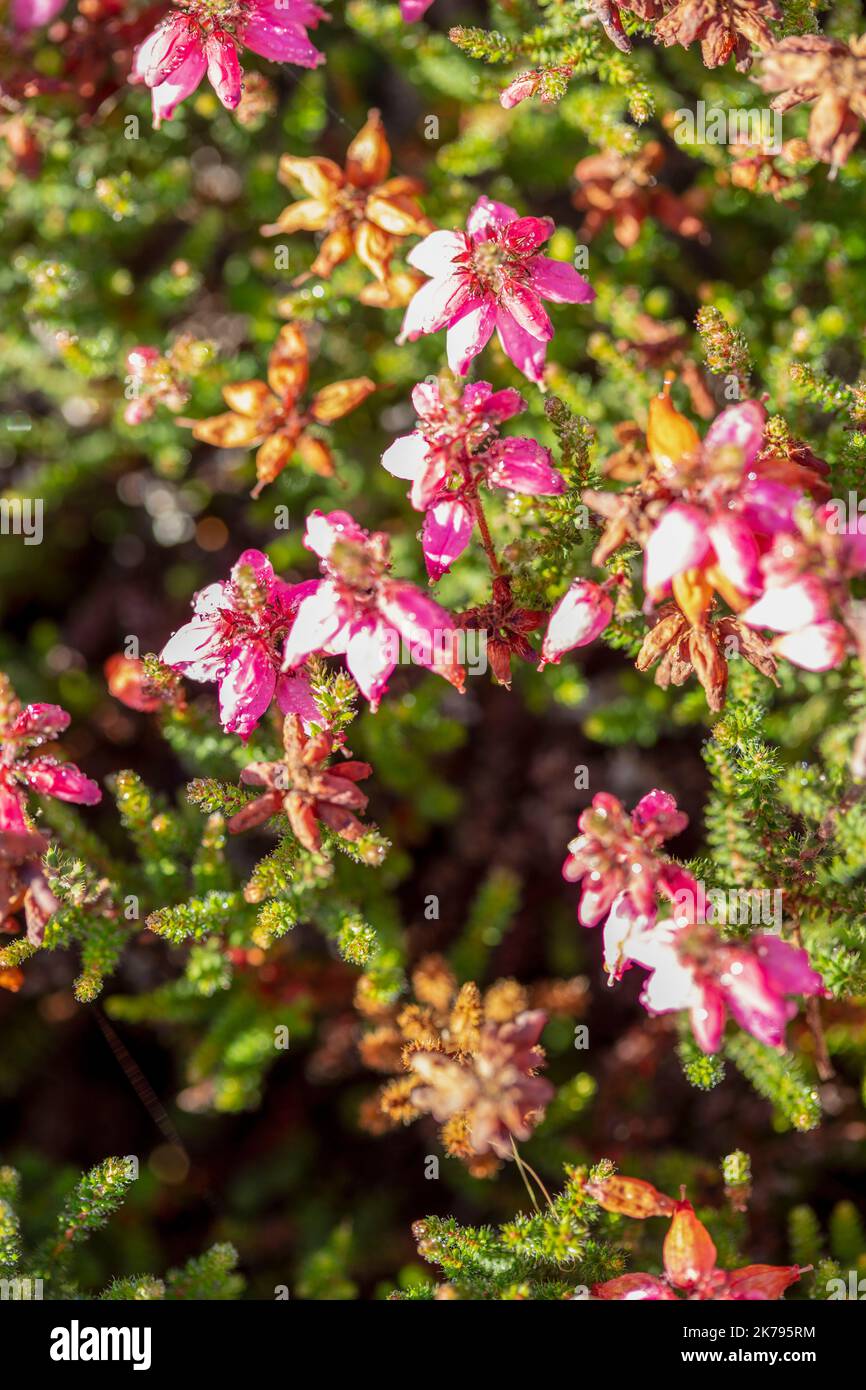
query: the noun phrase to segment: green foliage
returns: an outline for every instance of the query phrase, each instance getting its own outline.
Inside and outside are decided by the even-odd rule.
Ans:
[[[92,1292],[81,1282],[76,1260],[77,1250],[108,1223],[122,1205],[131,1186],[136,1180],[135,1160],[110,1157],[84,1174],[65,1198],[49,1235],[32,1245],[21,1239],[18,1209],[21,1196],[18,1174],[11,1167],[0,1168],[0,1278],[12,1299],[70,1299],[145,1300],[176,1299],[233,1299],[240,1296],[245,1282],[235,1271],[237,1253],[229,1243],[215,1245],[206,1253],[187,1262],[183,1269],[169,1272],[164,1281],[149,1274],[116,1278],[101,1292]]]

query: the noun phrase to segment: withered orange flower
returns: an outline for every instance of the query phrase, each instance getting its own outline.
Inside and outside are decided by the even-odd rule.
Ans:
[[[288,154],[281,156],[278,176],[285,185],[299,184],[306,196],[286,207],[275,223],[261,227],[263,235],[294,234],[300,231],[325,233],[310,272],[328,279],[335,268],[355,254],[386,292],[379,291],[378,302],[390,307],[408,302],[417,287],[414,276],[399,277],[391,273],[391,260],[401,241],[412,235],[426,236],[434,228],[416,199],[424,186],[419,181],[403,176],[388,178],[392,155],[378,110],[370,110],[367,121],[347,149],[344,170],[328,157],[299,157]]]
[[[579,161],[573,172],[579,184],[573,196],[574,207],[587,213],[579,235],[591,240],[610,219],[616,240],[625,248],[633,246],[639,237],[643,221],[652,218],[679,235],[692,238],[705,236],[706,228],[697,213],[697,195],[679,196],[659,182],[658,176],[666,158],[663,146],[657,141],[649,141],[633,157],[608,149]]]
[[[257,483],[251,495],[255,497],[280,474],[295,453],[308,468],[322,476],[332,476],[335,470],[331,448],[321,439],[308,431],[311,424],[329,425],[356,408],[376,387],[367,376],[335,382],[316,392],[305,409],[300,402],[309,378],[309,350],[300,326],[291,322],[282,328],[269,358],[267,382],[255,379],[231,384],[222,389],[229,412],[191,423],[195,439],[224,449],[258,446],[256,458]]]

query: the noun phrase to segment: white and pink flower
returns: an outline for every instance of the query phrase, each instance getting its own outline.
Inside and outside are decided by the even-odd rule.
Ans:
[[[299,605],[312,588],[309,582],[291,585],[277,578],[267,557],[258,550],[246,550],[238,559],[228,580],[211,584],[194,596],[194,617],[171,636],[160,654],[163,662],[197,682],[217,681],[219,691],[220,717],[224,730],[248,739],[275,697],[282,713],[298,713],[307,724],[322,721],[304,673],[288,676],[280,672],[282,643]]]
[[[174,10],[148,35],[135,51],[130,82],[143,83],[151,89],[154,126],[172,118],[178,105],[196,90],[206,75],[223,106],[232,111],[239,105],[244,78],[238,51],[242,47],[271,60],[314,69],[326,59],[312,44],[306,31],[328,17],[325,11],[309,0],[221,0],[215,5],[199,0],[190,0],[184,10]]]
[[[389,538],[383,533],[369,533],[344,511],[323,512],[316,510],[308,518],[304,544],[319,557],[324,579],[311,582],[311,590],[302,600],[285,644],[283,670],[292,672],[313,653],[344,655],[350,672],[374,711],[378,706],[405,643],[413,659],[463,690],[464,671],[457,661],[458,634],[449,614],[412,584],[392,577]]]
[[[447,358],[452,371],[464,377],[471,363],[496,331],[504,352],[528,379],[540,384],[553,327],[542,302],[587,303],[595,298],[594,290],[572,265],[541,254],[539,249],[555,230],[551,218],[522,217],[510,206],[481,196],[469,214],[465,231],[436,230],[414,247],[407,258],[412,266],[432,278],[418,290],[406,309],[400,342],[447,329]]]
[[[711,924],[655,919],[655,913],[638,913],[624,892],[613,903],[605,930],[605,963],[613,981],[634,963],[650,971],[642,989],[641,1002],[649,1014],[687,1011],[696,1042],[708,1054],[719,1052],[727,1013],[760,1043],[778,1049],[784,1048],[786,1025],[798,1010],[790,995],[827,995],[821,976],[811,967],[806,951],[768,933],[757,933],[747,942],[725,942]]]
[[[527,407],[519,392],[509,389],[495,391],[486,381],[471,384],[460,394],[446,390],[435,381],[416,385],[411,396],[419,420],[415,432],[395,439],[381,459],[386,471],[411,483],[409,497],[415,509],[426,513],[422,531],[422,545],[428,573],[433,582],[447,572],[469,543],[477,517],[477,494],[480,484],[536,497],[563,493],[566,483],[553,465],[549,450],[529,437],[499,438],[498,426]]]

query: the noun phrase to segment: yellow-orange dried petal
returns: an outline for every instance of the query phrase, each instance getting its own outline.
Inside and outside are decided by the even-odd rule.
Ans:
[[[346,153],[346,175],[350,183],[359,188],[371,187],[382,182],[387,176],[391,162],[391,153],[379,111],[374,109],[369,112],[367,121],[350,144]]]
[[[248,447],[259,440],[262,432],[257,422],[231,412],[194,422],[192,433],[197,440],[220,448],[237,448]]]
[[[223,388],[223,396],[231,411],[257,421],[269,406],[273,406],[275,402],[267,383],[259,380],[249,380],[229,384]]]
[[[343,172],[335,162],[325,157],[312,157],[304,158],[285,154],[280,157],[278,168],[278,178],[284,185],[289,185],[293,182],[298,183],[309,198],[322,202],[330,202],[344,183]]]
[[[674,1200],[661,1193],[647,1181],[620,1175],[615,1175],[600,1181],[586,1183],[586,1191],[607,1211],[637,1219],[645,1219],[649,1217],[671,1215],[677,1206]]]
[[[647,435],[647,448],[654,462],[662,469],[669,469],[696,452],[700,446],[700,439],[694,427],[688,419],[676,410],[670,398],[671,378],[666,378],[662,392],[650,402]]]
[[[376,388],[374,383],[370,378],[362,377],[332,383],[319,391],[313,396],[310,407],[310,414],[320,423],[326,424],[334,422],[358,407]]]

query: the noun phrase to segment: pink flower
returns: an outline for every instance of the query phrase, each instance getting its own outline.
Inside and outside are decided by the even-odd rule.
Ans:
[[[708,606],[712,587],[716,587],[733,607],[742,607],[745,599],[760,593],[759,547],[753,524],[755,508],[761,503],[760,482],[750,470],[762,446],[766,412],[758,402],[748,401],[727,408],[713,422],[702,444],[695,438],[702,467],[682,471],[683,497],[665,510],[645,546],[644,589],[655,602],[674,585],[674,596],[690,621],[695,621]],[[683,459],[668,457],[670,441],[681,442],[681,431],[674,428],[680,419],[663,397],[654,403],[658,411],[648,434],[651,452],[662,472],[682,465]],[[706,576],[704,587],[676,582],[693,570]],[[747,482],[750,486],[749,500],[752,513],[747,519],[739,489]],[[690,486],[691,473],[702,481],[698,487]],[[672,425],[666,417],[677,417]]]
[[[319,556],[324,579],[311,582],[311,592],[302,600],[285,644],[283,670],[291,671],[312,653],[345,654],[348,669],[375,711],[399,657],[401,640],[407,644],[415,661],[442,676],[462,691],[464,671],[456,662],[457,633],[449,614],[412,584],[390,577],[390,546],[387,535],[367,532],[345,511],[326,513],[316,510],[308,518],[304,545]]]
[[[403,21],[407,23],[411,23],[416,22],[422,18],[434,0],[400,0],[400,10]]]
[[[531,495],[556,495],[565,491],[565,481],[553,466],[549,450],[527,437],[498,438],[498,425],[527,408],[519,392],[507,389],[495,392],[489,383],[480,382],[467,386],[461,395],[441,389],[436,382],[418,384],[411,395],[419,419],[416,432],[396,439],[382,457],[382,465],[393,475],[411,482],[410,498],[416,510],[427,510],[421,537],[428,573],[433,581],[440,579],[469,544],[476,518],[475,499],[480,484]]]
[[[543,643],[540,670],[547,664],[557,664],[563,654],[579,646],[589,645],[607,626],[613,613],[613,601],[600,585],[584,579],[576,579],[553,609]]]
[[[827,995],[821,976],[811,968],[806,951],[769,934],[757,933],[747,942],[724,942],[713,926],[633,917],[631,931],[624,930],[617,948],[620,974],[625,962],[634,962],[650,970],[640,1000],[650,1014],[688,1010],[694,1036],[705,1053],[719,1052],[727,1011],[748,1032],[765,1046],[784,1049],[786,1024],[796,1013],[796,1006],[786,995]],[[624,926],[624,917],[621,903],[616,906]]]
[[[309,0],[245,0],[213,6],[205,0],[192,0],[184,12],[173,10],[135,50],[130,82],[146,84],[151,90],[154,126],[172,117],[178,105],[195,91],[206,74],[221,103],[229,110],[235,109],[241,100],[243,75],[237,51],[241,45],[266,58],[312,68],[325,61],[308,39],[306,27],[315,28],[327,14]]]
[[[500,94],[499,100],[501,105],[504,109],[512,109],[524,101],[534,96],[541,82],[543,74],[540,70],[533,70],[518,74]]]
[[[246,550],[238,559],[227,581],[211,584],[194,596],[194,617],[170,637],[161,654],[161,660],[195,681],[218,681],[221,721],[224,728],[247,740],[275,696],[282,713],[299,713],[306,722],[322,722],[304,675],[289,677],[280,674],[281,645],[300,602],[311,591],[309,582],[290,586],[275,576],[269,559],[259,550]]]
[[[87,805],[98,804],[101,799],[101,791],[96,783],[84,775],[74,763],[62,762],[51,756],[34,756],[34,750],[53,740],[69,726],[70,715],[57,704],[32,704],[17,712],[0,730],[0,830],[27,830],[24,788],[64,801]]]
[[[617,797],[602,792],[593,796],[592,805],[581,813],[577,824],[582,834],[569,844],[569,854],[563,866],[563,875],[569,883],[585,880],[577,918],[586,927],[595,926],[607,916],[617,896],[621,894],[628,898],[635,913],[649,917],[655,912],[656,895],[660,892],[673,901],[676,894],[697,885],[686,871],[656,853],[663,841],[680,833],[689,821],[670,794],[654,788],[639,801],[628,818]]]
[[[21,30],[26,30],[46,26],[56,17],[65,6],[66,0],[12,0],[11,9],[11,17],[14,26]]]
[[[742,622],[780,634],[772,643],[773,652],[809,671],[822,671],[836,667],[843,661],[852,643],[846,626],[833,615],[845,616],[849,598],[849,579],[866,567],[866,539],[857,532],[842,532],[835,528],[836,509],[827,504],[816,512],[794,510],[791,530],[776,535],[760,563],[765,586],[762,595],[741,614]]]
[[[596,294],[572,265],[538,254],[539,248],[555,230],[549,218],[520,217],[513,208],[482,196],[470,211],[465,232],[438,230],[425,237],[408,255],[409,264],[432,278],[416,293],[407,308],[400,336],[401,342],[447,329],[447,352],[449,367],[460,376],[466,375],[471,360],[480,353],[496,329],[503,350],[523,374],[536,383],[541,383],[548,342],[554,331],[541,299],[559,303],[588,303]]]

